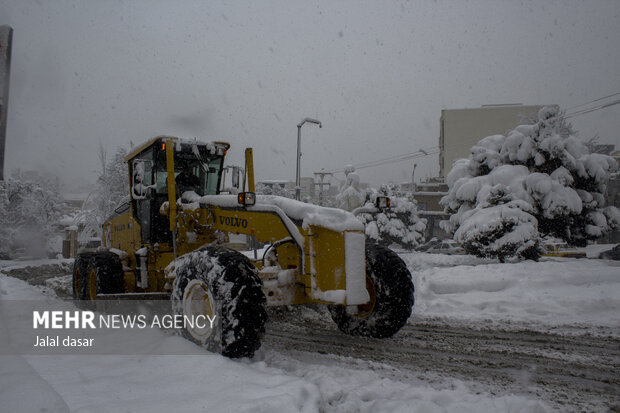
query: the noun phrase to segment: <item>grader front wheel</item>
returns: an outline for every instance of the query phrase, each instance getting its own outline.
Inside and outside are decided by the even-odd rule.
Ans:
[[[247,258],[238,252],[221,247],[209,247],[203,250],[193,252],[180,257],[175,265],[172,298],[172,309],[174,314],[186,320],[184,328],[180,329],[181,335],[213,352],[218,352],[230,358],[252,357],[261,344],[261,339],[265,331],[265,324],[267,317],[265,306],[266,300],[262,290],[262,284],[255,269]]]
[[[341,331],[353,335],[368,336],[378,338],[384,338],[392,336],[405,325],[411,313],[414,300],[414,289],[410,273],[401,258],[389,249],[374,243],[366,243],[366,283],[370,298],[368,303],[352,308],[347,308],[343,306],[329,306],[332,317]]]

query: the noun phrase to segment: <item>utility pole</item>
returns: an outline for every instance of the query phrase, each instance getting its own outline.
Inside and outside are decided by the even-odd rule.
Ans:
[[[296,193],[296,200],[300,201],[301,197],[300,174],[301,145],[301,129],[304,124],[308,122],[309,123],[315,124],[322,128],[322,123],[315,119],[310,118],[306,118],[300,122],[297,126],[298,130],[297,137],[297,154],[296,177],[296,185],[295,189]]]
[[[10,70],[12,41],[13,29],[9,26],[4,25],[0,27],[0,181],[4,181],[4,166],[5,150],[6,134],[8,107]]]
[[[331,183],[327,182],[323,183],[325,176],[333,176],[333,173],[329,172],[319,171],[321,172],[314,172],[314,175],[319,178],[319,183],[315,183],[315,186],[319,186],[319,205],[323,207],[323,187],[326,186],[330,187]]]

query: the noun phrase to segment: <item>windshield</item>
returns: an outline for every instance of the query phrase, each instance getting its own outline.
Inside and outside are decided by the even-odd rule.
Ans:
[[[219,193],[219,184],[223,160],[223,156],[213,155],[209,152],[205,146],[183,145],[181,150],[175,150],[174,171],[177,197],[188,191],[192,191],[201,196],[208,195],[213,195]],[[157,193],[167,193],[167,174],[165,158],[165,153],[161,151],[162,157],[158,163],[156,178]],[[192,146],[196,147],[199,150],[192,150]]]
[[[199,196],[208,195],[213,195],[218,193],[219,179],[222,161],[222,157],[218,157],[212,158],[203,162],[197,159],[193,157],[179,157],[175,163],[175,181],[178,187],[178,192],[182,194],[187,191],[195,191]]]

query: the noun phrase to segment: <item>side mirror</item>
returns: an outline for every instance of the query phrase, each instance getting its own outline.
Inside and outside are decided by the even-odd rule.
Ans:
[[[256,196],[254,192],[242,192],[237,195],[238,201],[239,204],[245,206],[251,206],[255,205],[256,200]]]
[[[232,182],[232,186],[235,188],[239,188],[240,184],[239,175],[239,167],[235,166],[233,166],[232,169],[232,177],[231,175]]]
[[[150,160],[135,159],[133,162],[132,181],[132,198],[138,200],[148,199],[150,189],[155,189],[155,185],[153,185],[153,178],[152,174],[153,170],[152,161]]]

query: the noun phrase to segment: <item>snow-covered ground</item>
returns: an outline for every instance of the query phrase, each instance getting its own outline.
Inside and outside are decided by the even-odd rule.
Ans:
[[[572,329],[589,329],[594,334],[602,328],[606,334],[620,334],[620,262],[594,259],[545,258],[538,262],[529,261],[512,264],[501,264],[496,261],[479,259],[471,256],[416,253],[400,254],[414,274],[414,283],[416,288],[414,317],[437,317],[459,320],[475,325],[481,323],[499,324],[506,329],[512,324],[524,327],[557,331],[565,327]]]
[[[455,379],[438,381],[431,373],[420,372],[425,378],[382,374],[385,369],[347,356],[336,363],[308,355],[294,358],[269,348],[261,350],[253,360],[231,360],[209,353],[181,338],[158,331],[136,331],[131,339],[144,340],[149,346],[184,355],[102,356],[66,355],[62,356],[0,355],[0,411],[38,411],[107,412],[197,412],[364,412],[544,412],[552,409],[547,403],[529,394],[511,394],[482,391],[471,383]],[[438,318],[473,324],[499,324],[504,328],[533,325],[550,331],[572,325],[594,330],[600,328],[617,335],[620,328],[620,266],[618,262],[589,259],[546,259],[538,263],[501,264],[468,256],[450,256],[419,253],[400,253],[413,273],[416,289],[414,318]],[[0,274],[0,310],[10,299],[51,300],[60,305],[70,305],[23,281]],[[0,344],[11,336],[0,313]],[[26,263],[0,262],[0,272],[22,266]]]

